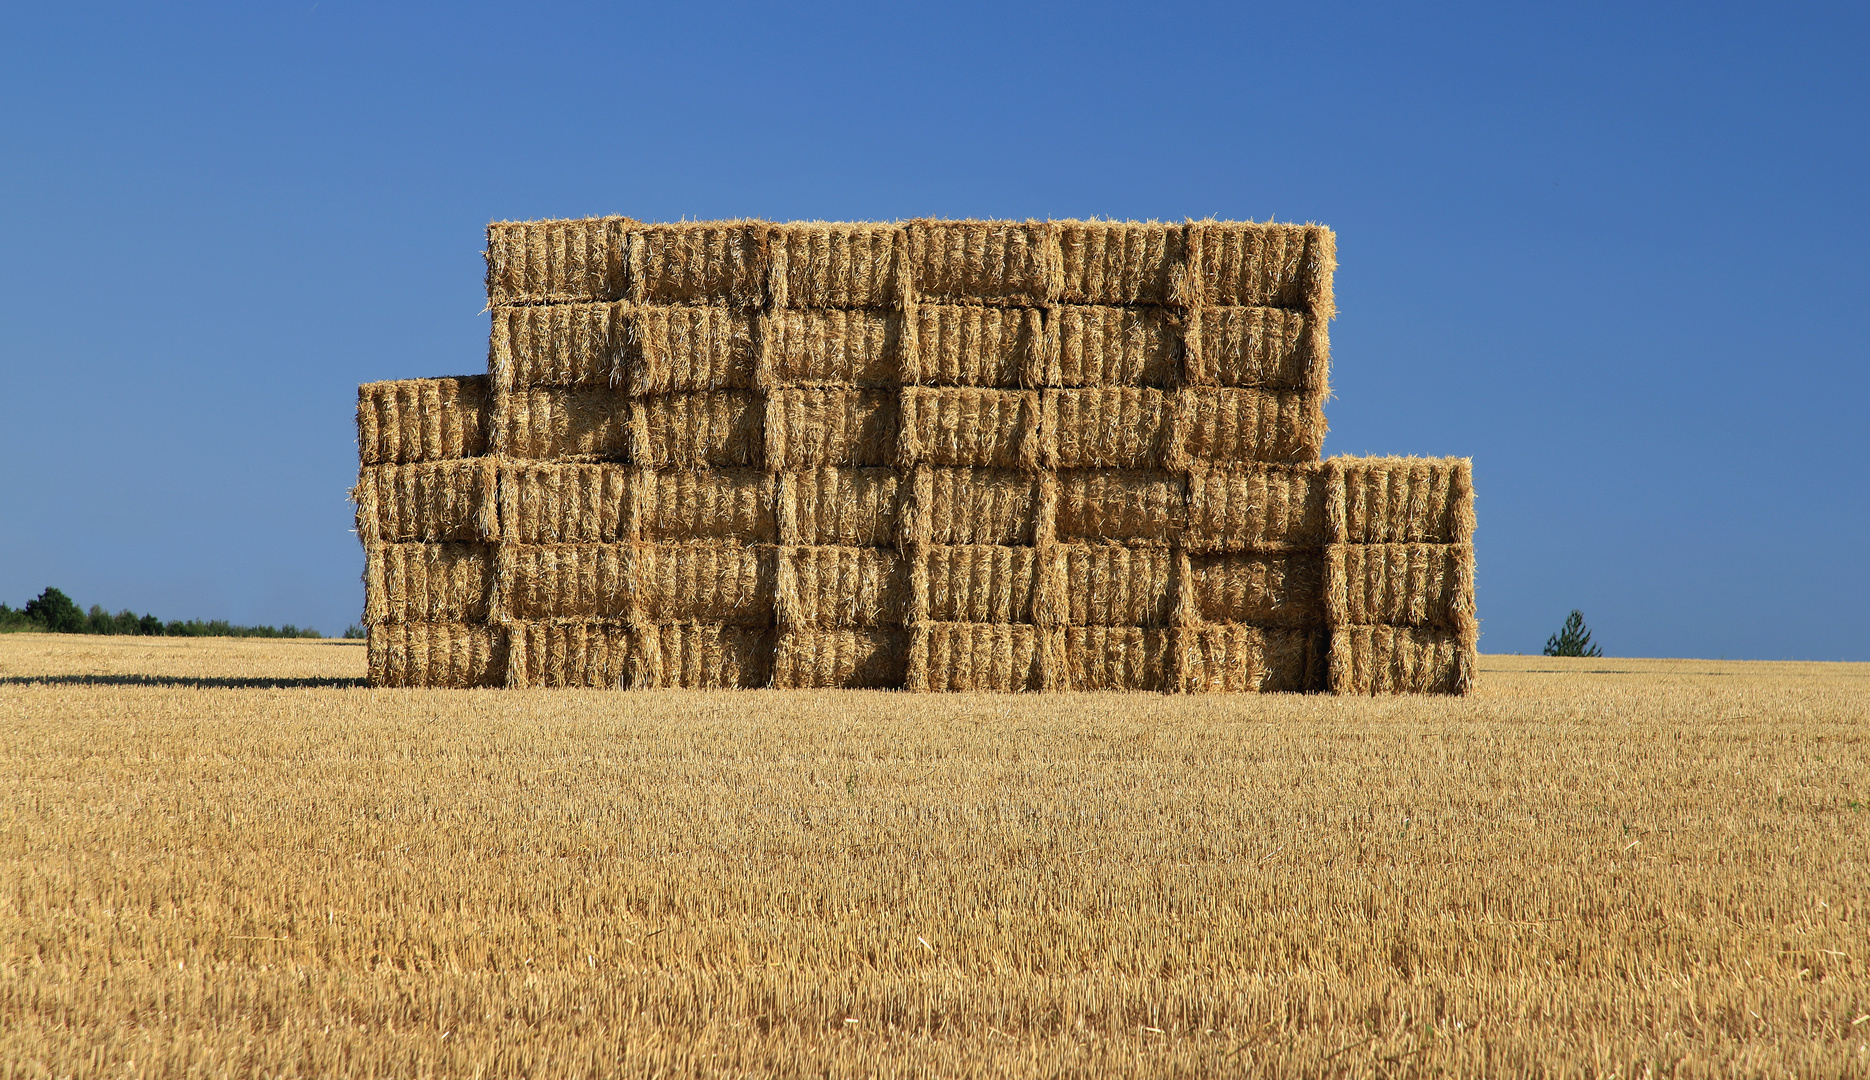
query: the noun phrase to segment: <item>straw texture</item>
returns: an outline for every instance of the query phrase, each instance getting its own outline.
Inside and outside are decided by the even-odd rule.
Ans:
[[[490,397],[489,379],[486,375],[455,378],[421,379],[371,383],[359,387],[357,414],[359,459],[362,466],[427,462],[479,456],[487,452],[485,427]]]

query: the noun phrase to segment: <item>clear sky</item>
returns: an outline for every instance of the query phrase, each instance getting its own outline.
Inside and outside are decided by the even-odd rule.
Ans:
[[[1535,652],[1575,606],[1611,655],[1870,660],[1870,215],[1870,21],[1857,5],[1197,5],[408,6],[310,0],[287,5],[5,5],[0,40],[0,323],[0,599],[18,606],[48,584],[113,610],[341,629],[360,618],[362,555],[349,525],[357,383],[485,370],[481,231],[488,220],[620,213],[642,219],[894,219],[914,216],[1280,219],[1329,223],[1340,235],[1329,453],[1466,455],[1475,459],[1482,650]]]

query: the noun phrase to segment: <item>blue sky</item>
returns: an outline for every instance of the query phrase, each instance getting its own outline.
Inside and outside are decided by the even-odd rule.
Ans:
[[[0,599],[18,605],[52,583],[86,605],[341,630],[359,617],[361,560],[345,497],[356,471],[352,415],[358,382],[485,370],[481,232],[488,219],[620,213],[640,218],[894,219],[916,215],[1324,221],[1340,234],[1329,453],[1461,454],[1475,458],[1482,650],[1535,652],[1576,606],[1611,655],[1869,660],[1870,343],[1870,24],[1860,7],[1796,5],[1233,5],[389,6],[322,0],[288,5],[7,5],[0,83],[1,316]]]

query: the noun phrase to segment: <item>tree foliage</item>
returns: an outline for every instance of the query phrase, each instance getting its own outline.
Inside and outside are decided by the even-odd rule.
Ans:
[[[1581,611],[1573,609],[1559,632],[1549,637],[1544,649],[1544,655],[1564,657],[1602,657],[1601,648],[1591,643],[1591,633],[1585,626]]]
[[[94,604],[87,612],[60,590],[48,586],[40,595],[18,610],[0,602],[0,632],[15,631],[109,635],[316,638],[323,636],[316,630],[287,624],[280,627],[234,625],[225,620],[173,620],[164,622],[152,614],[137,615],[127,609],[113,614]]]

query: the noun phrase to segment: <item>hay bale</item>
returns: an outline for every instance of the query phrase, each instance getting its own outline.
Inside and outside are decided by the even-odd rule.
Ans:
[[[1066,621],[1075,626],[1167,626],[1171,620],[1173,551],[1165,545],[1123,545],[1074,543],[1057,545],[1053,550],[1064,563],[1062,578],[1066,585]]]
[[[784,629],[778,634],[772,672],[772,685],[781,688],[893,688],[903,686],[908,658],[908,634],[901,629],[844,628],[836,629],[803,626]]]
[[[897,464],[904,469],[923,462],[943,466],[973,466],[1032,469],[1043,459],[1041,398],[1039,392],[956,387],[948,388],[905,388],[901,393],[901,414]]]
[[[1316,549],[1275,553],[1240,553],[1198,554],[1189,556],[1190,592],[1194,619],[1209,624],[1251,624],[1263,627],[1317,627],[1324,621],[1324,560]]]
[[[765,687],[771,683],[776,637],[774,629],[694,623],[662,625],[642,624],[629,630],[631,654],[624,685],[630,688],[648,689],[665,688],[722,689]]]
[[[953,545],[980,544],[1034,545],[1035,541],[1040,478],[1030,471],[981,468],[924,467],[916,470],[917,483],[927,488],[917,494],[918,502],[903,513],[903,541]]]
[[[1039,630],[1034,626],[1015,623],[985,623],[930,622],[917,629],[909,645],[910,655],[905,674],[908,689],[931,691],[1013,691],[1041,689]]]
[[[508,624],[511,655],[507,685],[513,687],[594,688],[616,688],[623,684],[632,654],[632,639],[627,629],[618,624],[580,620],[517,621]]]
[[[794,223],[769,226],[769,247],[774,268],[773,302],[775,307],[814,308],[877,308],[898,306],[901,288],[897,270],[903,231],[895,225],[871,223]]]
[[[1063,659],[1067,676],[1065,688],[1076,691],[1123,690],[1161,691],[1173,688],[1174,667],[1170,652],[1170,629],[1131,626],[1070,626],[1063,630]]]
[[[771,469],[783,471],[826,466],[875,467],[891,465],[897,454],[898,394],[889,390],[844,388],[790,388],[773,390],[766,402],[764,435],[764,459]]]
[[[638,473],[643,488],[640,534],[643,539],[677,540],[730,539],[745,543],[769,543],[778,539],[774,508],[776,483],[772,475],[750,468],[648,470]]]
[[[1034,548],[996,545],[956,545],[930,544],[918,552],[926,575],[926,619],[957,623],[1036,623],[1034,604],[1038,588],[1038,555]]]
[[[908,565],[895,549],[831,545],[780,547],[776,553],[775,600],[769,599],[767,609],[782,627],[837,629],[889,626],[901,627],[905,623],[909,598]]]
[[[371,686],[449,688],[487,687],[504,685],[508,671],[506,636],[496,628],[478,624],[419,622],[374,622],[369,625],[367,644],[369,679]]]
[[[1221,624],[1174,630],[1181,689],[1187,692],[1267,693],[1278,692],[1312,692],[1325,688],[1326,650],[1323,631],[1316,626],[1266,627],[1243,624]]]
[[[1372,695],[1410,693],[1465,693],[1472,687],[1477,657],[1463,633],[1435,627],[1382,626],[1340,626],[1331,627],[1330,688],[1336,694]]]
[[[496,540],[499,536],[499,519],[496,502],[498,472],[495,459],[485,457],[442,462],[362,467],[352,498],[356,506],[356,530],[365,543],[430,542]]]
[[[894,544],[899,539],[902,478],[893,469],[828,467],[779,474],[775,492],[778,540],[787,544],[870,546]]]
[[[626,299],[628,295],[626,238],[631,219],[609,217],[569,221],[493,222],[487,227],[486,284],[489,306]]]
[[[901,383],[936,386],[1029,387],[1043,382],[1048,353],[1045,311],[1032,308],[1004,308],[969,305],[920,303],[909,317],[914,321],[913,350],[901,363]]]
[[[1057,472],[1058,501],[1055,526],[1057,539],[1123,542],[1147,541],[1168,542],[1180,537],[1186,527],[1189,507],[1187,474],[1179,472],[1072,469]]]
[[[824,384],[842,386],[893,387],[901,383],[901,316],[887,311],[835,309],[775,310],[765,319],[766,337],[763,346],[771,364],[771,376],[777,385]]]
[[[717,303],[732,307],[755,308],[767,305],[771,225],[756,220],[667,224],[629,229],[628,256],[630,299],[639,304],[694,304]]]
[[[1062,290],[1063,266],[1055,226],[1045,222],[956,221],[925,219],[906,223],[907,259],[916,298],[931,301],[958,301],[1031,307],[1055,301]]]
[[[502,536],[510,542],[539,543],[587,543],[633,539],[638,515],[633,500],[644,486],[637,481],[638,470],[627,465],[605,464],[509,462],[500,466],[500,513]]]
[[[1373,624],[1461,629],[1474,618],[1473,547],[1463,544],[1333,544],[1327,555],[1325,601],[1331,622],[1342,625]]]
[[[1166,305],[1176,301],[1177,269],[1185,260],[1187,226],[1174,224],[1082,221],[1064,221],[1056,224],[1061,266],[1059,299],[1070,304]]]
[[[1058,365],[1044,374],[1044,385],[1067,387],[1138,386],[1172,388],[1180,379],[1183,326],[1181,316],[1171,308],[1062,305],[1055,307]]]
[[[1271,551],[1299,548],[1320,549],[1328,540],[1327,485],[1319,467],[1308,465],[1251,465],[1195,467],[1188,475],[1188,517],[1182,541],[1192,552]]]
[[[357,424],[360,465],[404,464],[474,457],[487,453],[487,419],[491,392],[487,375],[450,378],[420,379],[367,383],[358,388]]]
[[[1306,391],[1321,395],[1328,391],[1328,342],[1324,323],[1306,312],[1277,308],[1229,306],[1209,308],[1201,312],[1195,366],[1188,379],[1193,384]]]
[[[621,391],[581,388],[529,388],[508,394],[495,420],[494,443],[496,453],[513,458],[542,460],[587,459],[630,460],[631,397]]]
[[[494,547],[488,543],[387,543],[371,545],[366,551],[366,622],[485,623],[489,616],[493,583]]]
[[[1334,458],[1329,466],[1341,480],[1341,518],[1335,536],[1338,542],[1371,544],[1394,543],[1470,544],[1474,527],[1472,473],[1470,459],[1391,457],[1385,458]]]

